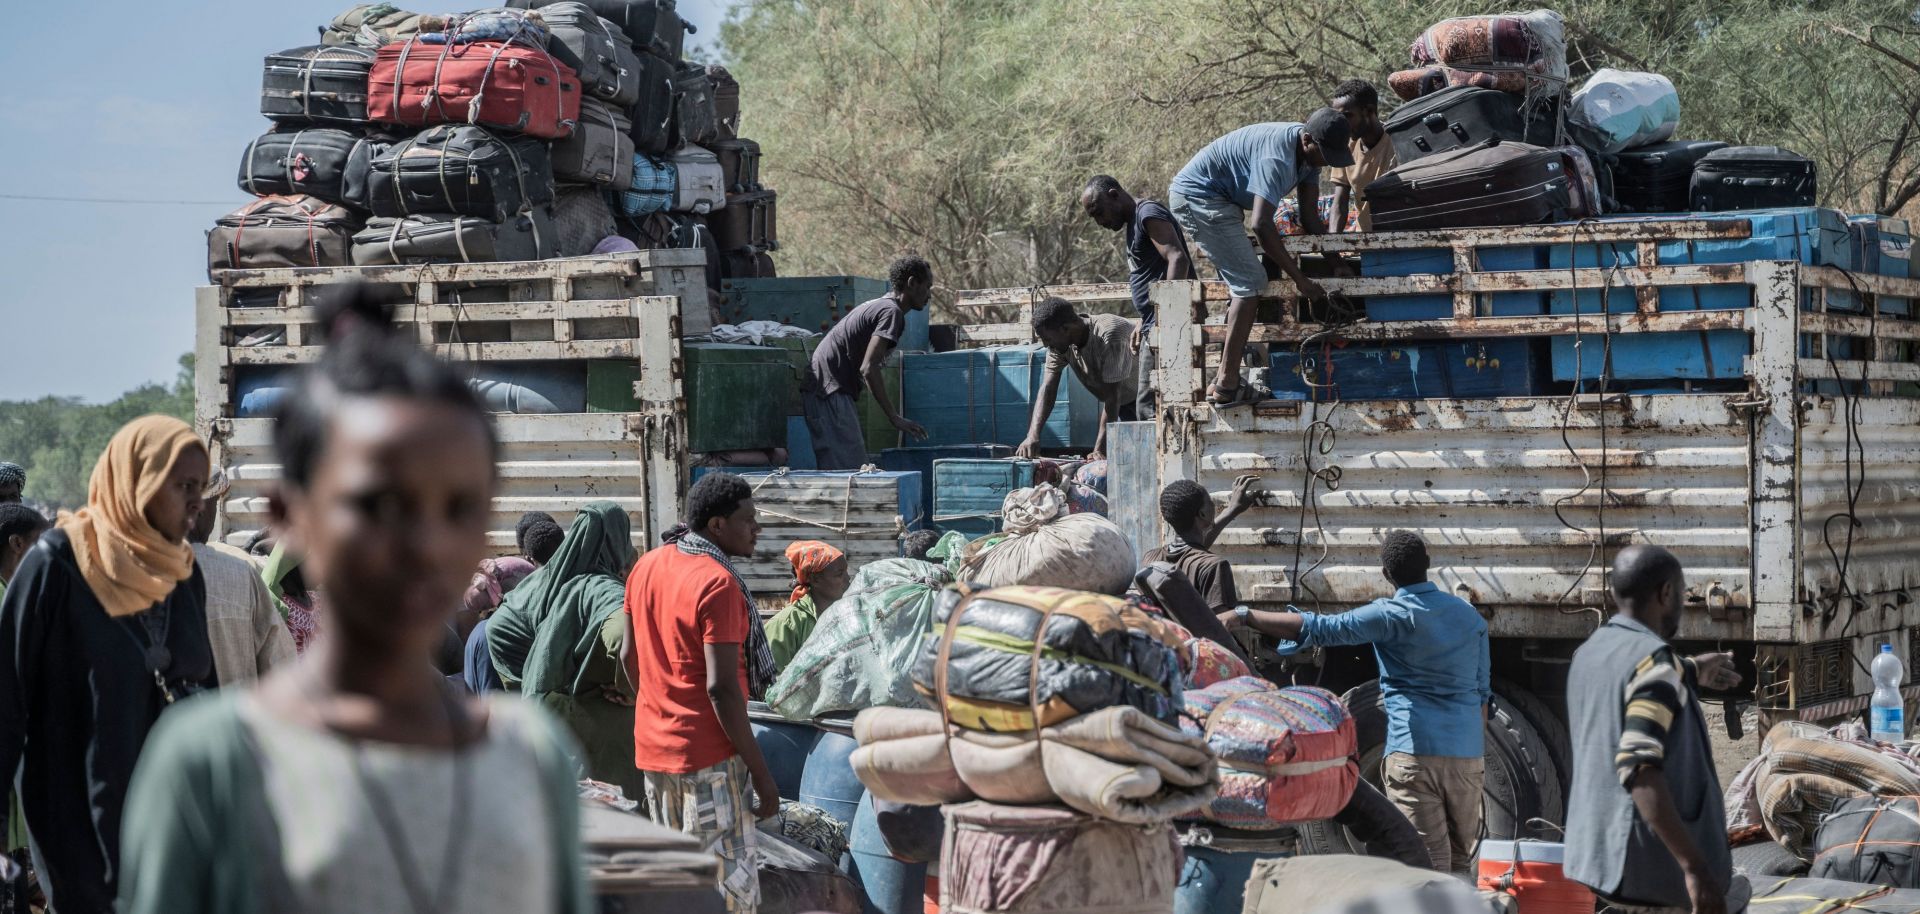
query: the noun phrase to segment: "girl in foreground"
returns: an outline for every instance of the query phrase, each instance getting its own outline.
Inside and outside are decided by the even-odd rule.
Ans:
[[[219,694],[176,708],[157,729],[136,771],[123,834],[122,914],[282,912],[433,914],[583,914],[589,909],[581,862],[572,750],[556,725],[535,706],[505,696],[463,696],[429,662],[486,546],[497,446],[488,417],[457,372],[408,343],[365,330],[350,334],[305,374],[277,417],[273,441],[283,467],[282,490],[272,506],[285,543],[302,554],[309,582],[329,596],[323,632],[302,658],[245,692]]]

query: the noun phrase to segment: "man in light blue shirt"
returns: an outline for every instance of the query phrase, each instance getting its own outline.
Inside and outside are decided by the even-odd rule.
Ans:
[[[1229,332],[1216,378],[1208,393],[1210,401],[1223,406],[1254,400],[1255,393],[1241,384],[1240,363],[1255,312],[1255,299],[1266,286],[1267,274],[1245,232],[1249,211],[1260,247],[1306,298],[1321,299],[1326,293],[1302,272],[1296,260],[1285,250],[1274,218],[1278,202],[1291,192],[1297,194],[1302,223],[1313,235],[1325,231],[1319,216],[1319,169],[1352,166],[1348,120],[1332,108],[1321,108],[1304,123],[1266,123],[1247,126],[1220,137],[1198,152],[1174,178],[1169,189],[1168,206],[1180,227],[1207,255],[1232,294],[1228,316]]]
[[[1426,580],[1430,562],[1424,541],[1409,531],[1392,531],[1381,548],[1383,573],[1397,589],[1394,595],[1341,614],[1255,611],[1242,606],[1220,615],[1229,628],[1246,627],[1282,640],[1281,653],[1313,648],[1372,644],[1377,656],[1388,726],[1382,777],[1387,795],[1418,829],[1439,872],[1467,870],[1480,829],[1484,768],[1485,710],[1491,697],[1488,628],[1478,610]]]

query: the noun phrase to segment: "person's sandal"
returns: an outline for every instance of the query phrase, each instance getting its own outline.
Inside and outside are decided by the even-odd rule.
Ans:
[[[1243,378],[1242,383],[1233,389],[1224,391],[1216,386],[1209,386],[1207,401],[1217,408],[1226,409],[1255,403],[1267,398],[1269,394],[1258,385],[1248,382]]]

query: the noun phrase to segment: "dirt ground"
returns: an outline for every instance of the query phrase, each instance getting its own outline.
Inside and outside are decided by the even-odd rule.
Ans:
[[[1728,738],[1721,704],[1717,703],[1704,705],[1710,738],[1713,746],[1716,769],[1721,779],[1723,787],[1730,783],[1743,767],[1758,755],[1760,738],[1758,712],[1751,705],[1743,714],[1744,734],[1738,742]]]

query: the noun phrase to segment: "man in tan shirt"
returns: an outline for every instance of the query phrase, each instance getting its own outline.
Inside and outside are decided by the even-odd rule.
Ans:
[[[1354,161],[1351,166],[1329,169],[1330,181],[1334,189],[1333,231],[1339,231],[1347,222],[1350,205],[1357,210],[1359,230],[1372,231],[1371,211],[1364,192],[1366,185],[1394,168],[1397,162],[1392,143],[1388,139],[1379,114],[1379,100],[1376,88],[1366,80],[1350,79],[1336,88],[1331,107],[1345,116],[1349,124],[1350,148]]]
[[[275,667],[295,658],[295,644],[269,593],[257,567],[246,553],[228,545],[208,542],[217,513],[217,505],[232,484],[217,468],[204,496],[209,503],[198,515],[190,535],[195,560],[206,582],[206,621],[218,682],[222,687],[253,682]]]
[[[1107,422],[1135,420],[1139,392],[1138,355],[1131,343],[1137,322],[1112,314],[1085,316],[1076,313],[1071,304],[1060,298],[1048,298],[1035,306],[1032,321],[1036,335],[1049,351],[1042,383],[1035,400],[1028,435],[1015,452],[1020,457],[1036,456],[1040,437],[1053,408],[1063,374],[1069,367],[1100,403],[1099,429],[1089,459],[1102,459]]]

